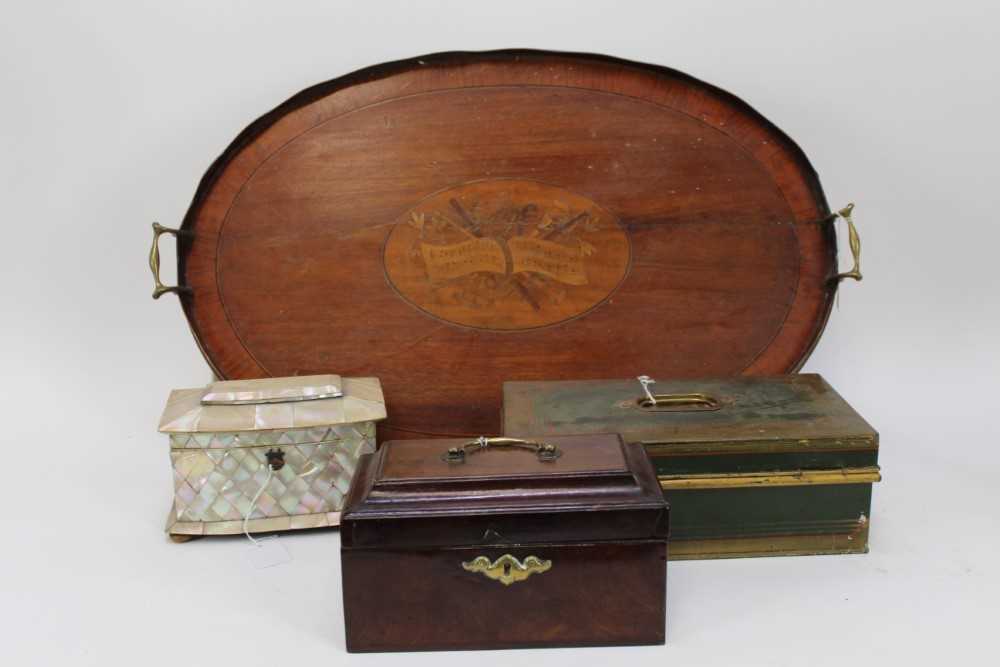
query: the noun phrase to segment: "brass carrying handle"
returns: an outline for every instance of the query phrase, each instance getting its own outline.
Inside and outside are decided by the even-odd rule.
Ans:
[[[170,234],[177,238],[188,233],[182,230],[167,228],[154,221],[152,224],[153,234],[153,241],[149,256],[149,263],[154,279],[154,289],[152,295],[152,299],[157,299],[164,294],[170,292],[179,293],[190,293],[190,288],[182,286],[166,286],[162,283],[159,275],[160,263],[160,258],[158,244],[159,238],[164,234]]]
[[[657,381],[645,375],[637,377],[645,395],[636,399],[635,406],[652,411],[711,411],[720,409],[722,405],[719,400],[707,394],[699,393],[653,394],[649,387]],[[626,406],[630,405],[626,401]]]
[[[860,269],[861,247],[860,237],[852,218],[852,212],[854,208],[854,203],[849,203],[847,206],[831,215],[828,219],[834,222],[838,217],[842,218],[846,221],[848,228],[849,245],[853,258],[853,266],[849,271],[838,274],[834,276],[833,280],[838,283],[846,278],[850,278],[858,281],[862,281],[862,274]]]
[[[441,457],[446,463],[465,463],[467,456],[488,448],[513,448],[529,450],[535,453],[539,461],[550,462],[560,457],[563,453],[556,446],[548,443],[514,438],[496,437],[491,438],[482,436],[461,446],[448,449]]]

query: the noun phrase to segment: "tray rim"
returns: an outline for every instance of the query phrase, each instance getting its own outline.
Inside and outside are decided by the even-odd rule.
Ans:
[[[228,165],[246,147],[289,114],[337,92],[358,85],[380,81],[417,69],[443,68],[494,63],[499,64],[535,59],[553,59],[624,68],[656,77],[673,79],[699,89],[718,100],[722,105],[737,108],[775,139],[788,158],[794,163],[819,211],[818,221],[829,216],[831,212],[816,171],[803,150],[792,138],[737,95],[674,68],[595,53],[538,49],[514,48],[482,51],[462,50],[439,52],[372,65],[307,87],[256,119],[243,129],[209,167],[201,178],[180,226],[180,230],[191,231],[206,200]],[[250,374],[243,372],[229,373],[207,348],[193,309],[191,291],[177,293],[193,336],[203,357],[217,378],[232,379],[267,376],[267,371],[258,363],[249,350],[244,350],[257,371]],[[821,305],[812,325],[812,332],[796,359],[783,366],[783,373],[794,373],[801,369],[814,350],[828,323],[838,285],[832,274],[827,280]],[[186,285],[189,235],[178,237],[177,272],[179,284]],[[832,225],[827,225],[820,231],[831,265],[836,271],[838,254],[836,235]],[[784,329],[784,323],[768,343],[748,361],[738,374],[759,374],[766,371],[752,371],[753,367]],[[797,295],[789,306],[789,313],[798,299]],[[805,223],[795,220],[796,225]]]

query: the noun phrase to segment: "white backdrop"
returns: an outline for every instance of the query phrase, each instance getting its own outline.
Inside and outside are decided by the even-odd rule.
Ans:
[[[561,665],[606,663],[727,665],[872,664],[887,659],[924,663],[982,658],[994,643],[1000,542],[996,382],[1000,376],[996,198],[1000,10],[995,2],[622,2],[284,2],[7,2],[0,21],[1,372],[0,437],[7,474],[0,488],[4,534],[0,564],[0,660],[5,664],[240,664],[500,665],[515,660]],[[829,326],[806,370],[822,372],[881,432],[884,482],[876,486],[870,555],[672,563],[669,568],[668,641],[666,647],[481,653],[355,656],[344,653],[336,531],[282,537],[296,560],[268,571],[250,568],[240,538],[171,545],[161,533],[171,488],[166,441],[154,430],[168,390],[210,379],[173,296],[153,302],[147,260],[151,220],[178,225],[203,171],[246,124],[306,86],[379,62],[446,50],[512,47],[595,52],[675,67],[741,96],[800,143],[819,172],[832,206],[853,200],[864,245],[864,283],[845,283]]]

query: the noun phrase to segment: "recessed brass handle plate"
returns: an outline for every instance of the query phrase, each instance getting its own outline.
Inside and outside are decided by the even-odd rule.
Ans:
[[[186,293],[190,292],[190,288],[181,286],[167,286],[162,283],[159,275],[160,261],[158,242],[161,235],[166,234],[170,234],[177,238],[186,232],[177,229],[167,228],[155,222],[152,223],[153,235],[153,241],[149,256],[149,263],[154,279],[154,289],[152,295],[153,299],[157,299],[164,294],[169,292],[180,293]]]
[[[715,398],[709,395],[701,393],[688,393],[684,394],[654,394],[652,398],[644,397],[639,398],[632,402],[628,402],[622,407],[635,407],[649,411],[667,411],[671,412],[690,411],[711,411],[718,410],[722,407],[720,402]]]
[[[699,393],[653,394],[649,387],[657,382],[649,376],[644,375],[637,378],[645,395],[633,400],[626,400],[616,404],[622,408],[636,408],[652,412],[714,411],[722,408],[722,403],[714,397],[707,394]]]
[[[495,580],[506,586],[526,580],[533,574],[544,573],[552,568],[552,561],[539,558],[533,555],[527,556],[523,562],[510,554],[505,554],[494,561],[485,556],[479,556],[468,562],[462,562],[463,569],[470,572],[479,573],[490,579]]]

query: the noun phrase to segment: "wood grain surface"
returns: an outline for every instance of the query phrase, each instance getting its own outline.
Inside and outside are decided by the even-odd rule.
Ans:
[[[596,56],[510,51],[441,54],[371,68],[306,90],[246,129],[206,174],[183,225],[178,255],[180,281],[192,291],[179,297],[201,349],[220,378],[327,373],[380,377],[390,409],[381,438],[492,434],[500,429],[501,383],[506,380],[595,379],[646,373],[661,378],[785,373],[800,367],[822,331],[835,289],[836,241],[817,177],[796,145],[743,101],[673,70]]]
[[[618,435],[597,434],[581,436],[557,436],[546,440],[562,453],[557,459],[541,461],[532,450],[487,447],[468,453],[463,464],[442,460],[442,453],[465,442],[438,439],[389,441],[376,452],[362,457],[341,518],[341,557],[347,646],[350,651],[420,650],[663,643],[664,639],[667,538],[670,514],[649,460],[639,444],[624,444]],[[482,572],[508,554],[525,565],[530,557],[544,561],[544,569],[508,583]],[[479,569],[467,567],[484,558]]]
[[[665,636],[666,540],[629,543],[578,545],[537,544],[516,547],[448,549],[428,551],[342,551],[344,609],[347,648],[350,652],[485,649],[600,645],[663,644]],[[462,564],[482,555],[493,560],[508,553],[522,560],[531,555],[551,561],[551,569],[508,587],[462,568]]]
[[[506,543],[621,541],[667,537],[668,511],[649,458],[638,443],[626,444],[616,434],[593,434],[580,436],[556,436],[545,439],[563,453],[554,461],[539,461],[532,452],[516,449],[488,449],[469,454],[465,463],[457,464],[442,460],[442,453],[465,442],[445,439],[388,441],[376,453],[362,456],[344,506],[341,522],[341,544],[346,548],[421,548]]]

